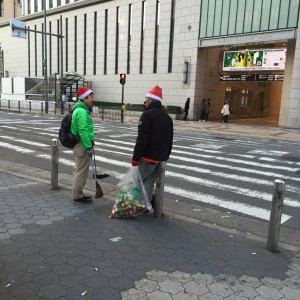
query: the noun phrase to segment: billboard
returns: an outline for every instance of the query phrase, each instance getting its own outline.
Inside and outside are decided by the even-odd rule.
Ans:
[[[223,71],[253,71],[276,70],[285,70],[286,54],[286,48],[277,48],[275,49],[255,49],[235,51],[225,51],[223,59]]]

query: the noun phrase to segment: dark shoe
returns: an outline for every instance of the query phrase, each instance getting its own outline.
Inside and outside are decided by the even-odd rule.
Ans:
[[[75,203],[92,203],[93,201],[90,196],[84,196],[81,198],[77,199],[73,199],[72,202]]]
[[[92,196],[87,195],[83,195],[83,198],[87,200],[92,199]]]

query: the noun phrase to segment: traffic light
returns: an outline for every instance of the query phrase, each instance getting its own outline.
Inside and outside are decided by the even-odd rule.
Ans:
[[[120,75],[120,84],[125,85],[126,81],[126,74],[122,73]]]

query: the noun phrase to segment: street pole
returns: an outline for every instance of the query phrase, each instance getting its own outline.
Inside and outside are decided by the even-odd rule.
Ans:
[[[121,121],[123,124],[124,114],[123,106],[124,102],[124,84],[122,84],[122,97],[121,112]]]
[[[62,19],[62,15],[60,15],[60,31],[61,39],[60,37],[61,45],[61,74],[60,91],[61,109],[61,113],[63,116],[64,110],[63,95],[64,91],[63,82],[63,37],[62,39],[63,33],[63,28]]]
[[[44,84],[45,102],[45,112],[47,115],[48,111],[48,82],[47,71],[48,73],[47,66],[47,38],[46,31],[47,33],[46,16],[46,0],[42,0],[44,1],[44,52]]]

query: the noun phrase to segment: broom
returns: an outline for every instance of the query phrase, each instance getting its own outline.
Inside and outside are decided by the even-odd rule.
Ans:
[[[92,148],[93,154],[93,176],[96,182],[96,187],[95,198],[101,198],[104,194],[102,189],[100,185],[97,180],[98,176],[97,178],[96,162],[95,157],[94,148]]]

